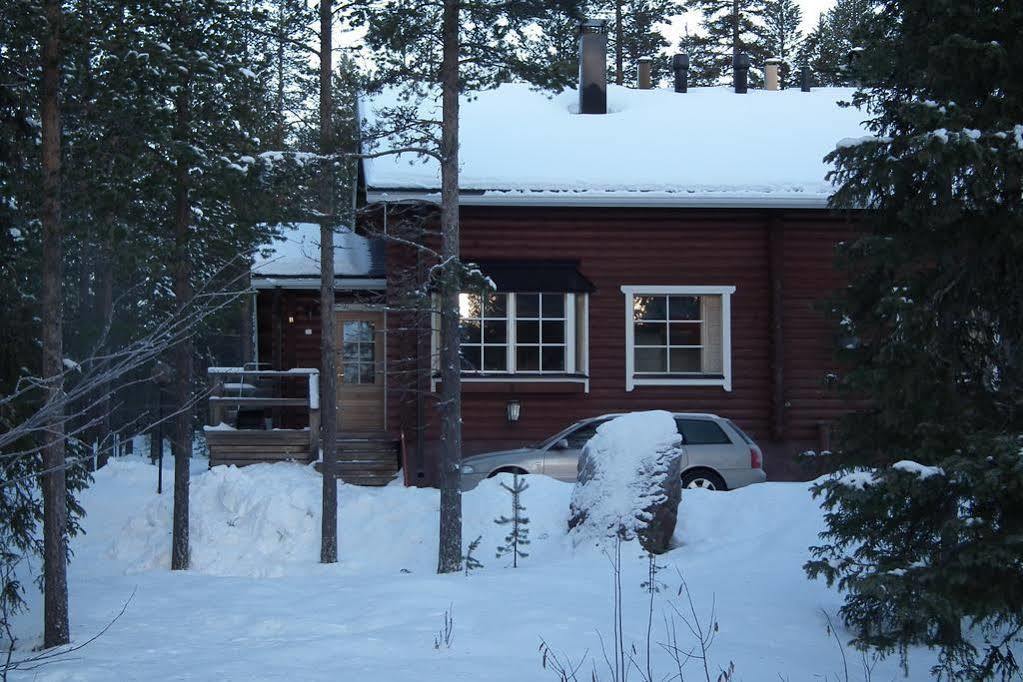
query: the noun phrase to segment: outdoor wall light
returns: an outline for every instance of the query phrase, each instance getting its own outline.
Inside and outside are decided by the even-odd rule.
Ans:
[[[513,423],[517,422],[519,420],[521,411],[521,403],[517,400],[512,400],[507,403],[507,418],[508,422]]]

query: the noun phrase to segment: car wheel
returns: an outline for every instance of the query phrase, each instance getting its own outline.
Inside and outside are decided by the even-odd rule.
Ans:
[[[723,491],[728,489],[723,479],[715,472],[708,470],[692,470],[683,474],[682,479],[682,484],[684,488]]]

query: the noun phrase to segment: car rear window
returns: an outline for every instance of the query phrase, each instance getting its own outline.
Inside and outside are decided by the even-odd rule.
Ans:
[[[751,445],[755,444],[753,440],[741,429],[731,420],[725,420],[729,425],[747,444]]]
[[[689,419],[681,418],[676,420],[679,429],[685,439],[685,443],[689,445],[720,444],[732,444],[728,436],[717,424],[712,421],[700,419]]]

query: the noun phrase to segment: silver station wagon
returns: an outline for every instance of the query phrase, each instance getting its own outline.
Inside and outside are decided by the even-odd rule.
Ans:
[[[712,414],[674,413],[674,417],[683,441],[682,479],[684,487],[714,490],[727,490],[765,481],[762,452],[752,439],[730,420]],[[585,445],[600,425],[620,415],[610,414],[577,422],[538,445],[517,449],[481,454],[464,458],[461,469],[462,490],[474,488],[483,479],[501,473],[542,474],[564,481],[575,482],[577,473],[578,460]]]

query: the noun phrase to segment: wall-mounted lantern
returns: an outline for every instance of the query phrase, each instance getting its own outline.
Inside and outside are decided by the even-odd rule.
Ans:
[[[507,419],[509,423],[514,423],[519,420],[521,411],[521,403],[517,400],[512,400],[507,403]]]

